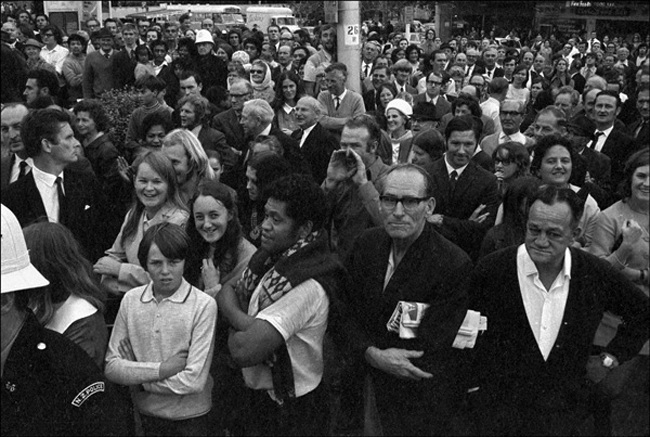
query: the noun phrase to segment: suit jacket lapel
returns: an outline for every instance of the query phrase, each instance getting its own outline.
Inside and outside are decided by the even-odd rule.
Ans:
[[[26,186],[25,193],[27,198],[27,202],[30,206],[31,211],[33,211],[34,215],[33,220],[43,217],[47,218],[47,214],[42,198],[38,189],[35,182],[33,171],[30,171],[25,177],[21,179]]]
[[[462,199],[464,192],[468,190],[471,186],[475,178],[476,174],[476,169],[473,167],[471,161],[470,163],[459,177],[456,183],[454,194],[454,199]]]

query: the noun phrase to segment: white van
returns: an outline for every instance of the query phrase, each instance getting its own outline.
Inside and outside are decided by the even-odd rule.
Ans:
[[[248,7],[246,11],[246,25],[249,29],[253,29],[256,24],[261,32],[266,33],[269,25],[274,24],[278,25],[280,28],[287,27],[292,33],[299,29],[293,12],[290,8],[282,7]]]

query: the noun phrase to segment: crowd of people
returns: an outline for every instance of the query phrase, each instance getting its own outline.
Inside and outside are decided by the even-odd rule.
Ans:
[[[351,89],[350,68],[337,59],[336,25],[319,25],[313,41],[308,32],[271,25],[265,30],[236,28],[222,34],[209,18],[197,30],[182,22],[87,20],[83,30],[67,35],[44,15],[23,10],[4,16],[2,31],[2,419],[2,435],[320,435],[354,431],[368,435],[612,435],[616,410],[636,410],[647,434],[648,405],[632,405],[632,393],[648,391],[650,148],[650,80],[647,41],[597,34],[532,39],[519,50],[492,41],[455,37],[443,42],[429,28],[421,45],[413,45],[399,32],[364,31],[359,58],[361,92]],[[128,94],[136,107],[119,136],[102,97],[115,89]]]

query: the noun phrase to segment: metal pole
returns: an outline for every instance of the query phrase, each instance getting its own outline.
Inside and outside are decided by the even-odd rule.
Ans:
[[[360,69],[361,63],[360,59],[361,53],[361,47],[360,14],[359,1],[339,1],[339,21],[337,27],[337,33],[338,61],[346,65],[348,70],[347,88],[361,94]]]

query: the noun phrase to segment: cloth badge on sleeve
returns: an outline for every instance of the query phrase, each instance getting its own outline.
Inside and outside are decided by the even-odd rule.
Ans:
[[[105,391],[105,382],[99,381],[88,386],[78,393],[71,403],[74,407],[79,407],[91,396],[96,393]]]

